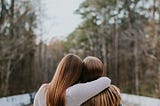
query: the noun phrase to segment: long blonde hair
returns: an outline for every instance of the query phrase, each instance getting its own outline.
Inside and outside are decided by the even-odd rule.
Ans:
[[[65,103],[66,89],[71,86],[77,83],[78,83],[81,73],[82,61],[77,55],[71,54],[69,54],[65,56],[64,57],[60,62],[56,70],[55,74],[53,78],[46,88],[46,105],[49,106],[65,106]]]
[[[109,87],[99,94],[94,97],[93,97],[81,105],[82,106],[119,106],[120,105],[121,95],[120,97],[120,92],[119,88],[115,87],[117,86],[111,85]]]

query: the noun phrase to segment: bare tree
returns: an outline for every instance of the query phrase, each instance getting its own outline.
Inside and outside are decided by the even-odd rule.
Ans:
[[[34,50],[34,35],[33,30],[35,23],[35,15],[33,11],[31,11],[31,6],[30,2],[26,1],[19,1],[12,0],[9,2],[2,0],[1,1],[1,5],[0,32],[0,53],[1,51],[0,60],[0,80],[1,84],[0,85],[0,89],[2,92],[0,96],[4,96],[8,95],[9,91],[9,82],[10,76],[17,65],[24,57],[26,55],[30,53]],[[24,6],[23,10],[21,6],[22,5]],[[15,5],[17,6],[15,9]],[[9,9],[8,7],[9,5]]]

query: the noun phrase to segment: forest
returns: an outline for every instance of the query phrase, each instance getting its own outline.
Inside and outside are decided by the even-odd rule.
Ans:
[[[68,53],[73,53],[79,55],[82,59],[90,55],[98,57],[104,63],[105,75],[112,79],[112,83],[121,89],[121,92],[158,98],[160,98],[160,6],[160,0],[84,0],[75,12],[76,14],[81,16],[82,22],[74,31],[67,36],[67,38],[62,40],[54,38],[47,44],[42,40],[37,44],[36,40],[39,35],[34,31],[38,26],[38,14],[35,9],[30,0],[1,0],[0,3],[0,93],[0,97],[19,94],[27,93],[36,91],[42,83],[46,83],[50,81],[53,76],[58,63],[63,56]]]

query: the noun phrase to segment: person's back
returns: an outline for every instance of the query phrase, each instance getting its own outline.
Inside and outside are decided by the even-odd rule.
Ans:
[[[81,106],[120,106],[120,100],[121,100],[119,88],[115,87],[117,86],[111,85],[110,86],[99,94],[94,97],[93,97],[87,101],[82,104]]]
[[[35,96],[34,102],[34,106],[79,106],[87,100],[92,97],[96,95],[102,91],[109,86],[111,81],[109,78],[105,77],[97,78],[99,79],[90,82],[84,83],[78,83],[80,78],[82,65],[82,61],[79,56],[73,54],[69,54],[65,56],[64,56],[58,65],[54,76],[50,83],[46,84],[43,84],[39,89]]]

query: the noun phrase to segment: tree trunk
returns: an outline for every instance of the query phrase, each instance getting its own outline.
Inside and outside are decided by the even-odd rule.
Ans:
[[[3,68],[2,71],[1,75],[2,73],[1,78],[1,83],[2,81],[1,86],[1,96],[7,96],[8,94],[9,88],[8,90],[9,86],[9,80],[11,72],[11,58],[8,62],[8,63],[6,67],[8,68]],[[4,70],[3,71],[3,69],[4,69]],[[6,70],[5,71],[5,69],[6,69]]]
[[[135,35],[134,49],[134,53],[135,67],[135,88],[137,96],[139,93],[139,67],[138,64],[139,66],[138,59],[138,41],[136,36],[138,35]]]
[[[102,37],[102,53],[103,57],[104,69],[104,74],[106,77],[107,74],[107,70],[108,72],[107,67],[107,59],[106,46],[106,42],[105,44],[106,40],[105,42],[105,37]]]
[[[106,21],[104,21],[102,27],[101,37],[102,45],[102,54],[103,58],[104,70],[104,75],[106,76],[108,72],[106,71],[108,71],[107,68],[107,56],[106,47],[106,43],[105,34],[107,34],[106,31],[107,30],[106,27]]]
[[[118,26],[117,19],[115,19],[115,40],[114,41],[115,45],[114,43],[115,49],[115,71],[116,83],[118,87],[119,85],[119,75],[118,62],[118,43],[119,45],[118,40]]]

